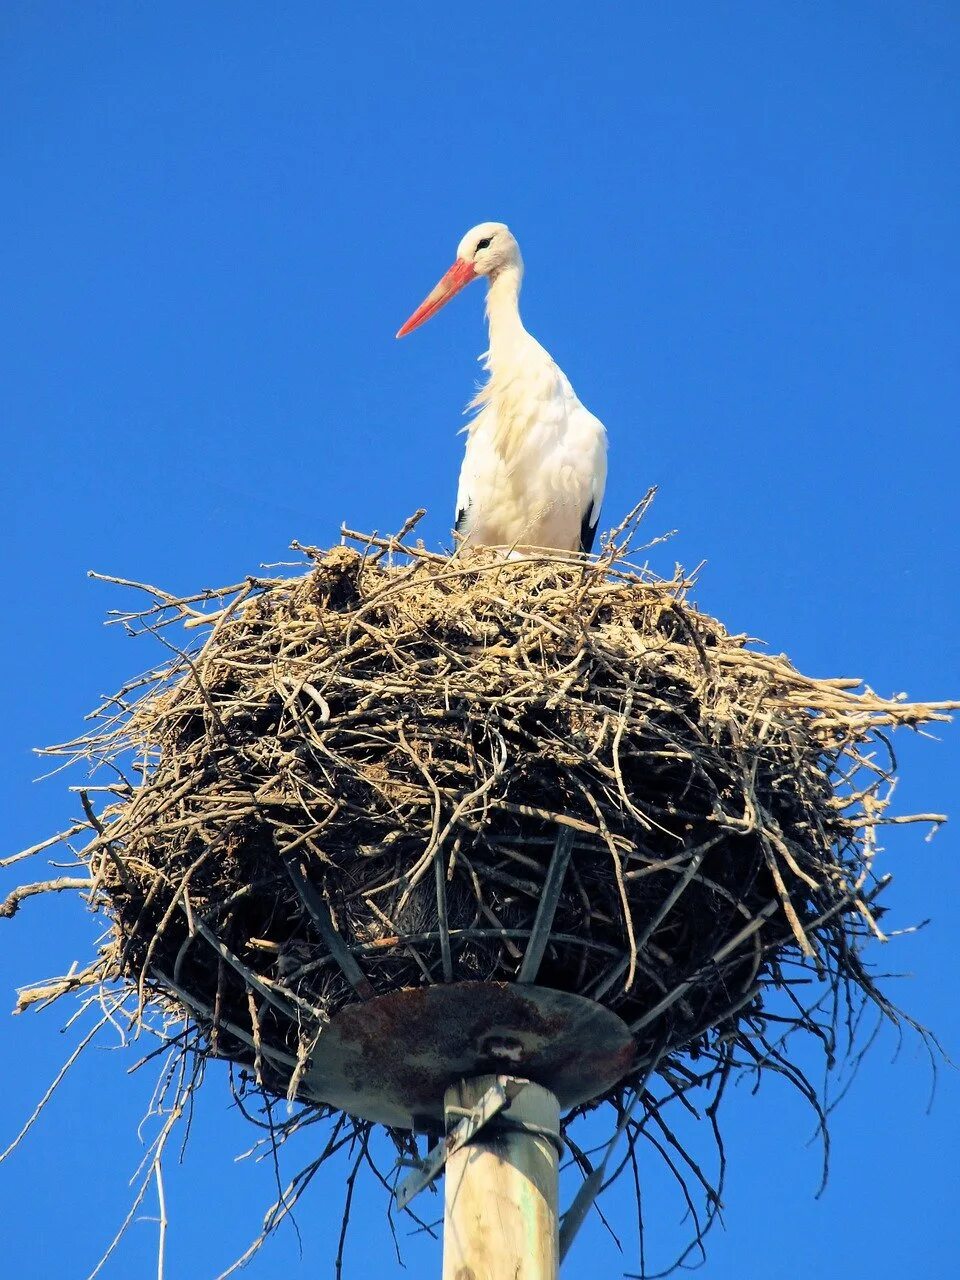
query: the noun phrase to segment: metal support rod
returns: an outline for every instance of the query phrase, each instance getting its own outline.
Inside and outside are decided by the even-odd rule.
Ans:
[[[446,1163],[443,1280],[556,1280],[559,1260],[558,1225],[559,1102],[553,1093],[534,1083],[527,1083],[505,1110],[483,1127],[469,1143],[450,1155]],[[498,1076],[487,1075],[460,1082],[445,1091],[444,1104],[448,1131],[497,1082]]]
[[[296,858],[281,853],[288,874],[303,903],[321,935],[330,953],[361,998],[367,1000],[375,995],[374,989],[336,929],[328,905],[302,871]]]
[[[664,1036],[647,1065],[643,1078],[635,1088],[634,1096],[625,1109],[614,1133],[604,1150],[599,1162],[583,1182],[573,1202],[563,1216],[559,1236],[560,1262],[564,1261],[577,1234],[599,1194],[606,1179],[607,1166],[619,1143],[621,1137],[628,1125],[635,1109],[643,1100],[646,1088],[666,1051],[667,1039]]]
[[[536,915],[520,970],[516,980],[520,983],[531,983],[535,981],[542,959],[550,938],[553,921],[567,867],[576,835],[569,827],[561,826],[558,830],[554,848],[545,878]]]
[[[447,858],[441,845],[434,853],[434,861],[442,967],[444,982],[452,982],[453,974],[446,892],[446,874]]]

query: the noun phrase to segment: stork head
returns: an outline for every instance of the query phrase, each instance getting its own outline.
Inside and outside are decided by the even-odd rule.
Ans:
[[[506,268],[522,269],[522,261],[517,243],[506,224],[495,222],[482,222],[467,232],[458,245],[456,260],[433,289],[396,334],[399,339],[421,325],[470,282],[480,276],[495,277]]]

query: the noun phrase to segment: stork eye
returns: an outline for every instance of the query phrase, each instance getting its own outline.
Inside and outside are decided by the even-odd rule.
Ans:
[[[484,238],[477,242],[475,253],[485,249],[491,244],[493,238]]]

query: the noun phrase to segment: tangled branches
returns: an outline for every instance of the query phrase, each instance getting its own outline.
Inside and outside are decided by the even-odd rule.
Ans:
[[[265,1098],[302,1102],[310,1118],[331,1116],[310,1087],[310,1057],[329,1020],[345,1005],[399,989],[460,980],[515,982],[521,973],[560,830],[568,853],[536,981],[610,1006],[636,1035],[636,1061],[608,1097],[635,1172],[639,1142],[651,1143],[676,1174],[702,1237],[720,1196],[663,1119],[665,1102],[709,1091],[704,1113],[717,1135],[717,1106],[733,1068],[781,1072],[815,1103],[817,1097],[784,1045],[789,1032],[811,1031],[833,1059],[842,1028],[852,1035],[863,1001],[897,1017],[862,961],[863,943],[882,936],[874,862],[877,828],[886,822],[943,821],[941,814],[892,817],[886,812],[894,766],[888,731],[945,719],[953,704],[886,700],[854,681],[810,679],[693,608],[683,573],[666,582],[630,565],[615,538],[597,561],[561,556],[435,555],[403,538],[350,535],[333,551],[300,548],[308,563],[300,576],[261,577],[181,599],[140,584],[147,604],[115,617],[129,632],[154,634],[169,660],[103,703],[93,731],[52,751],[94,765],[108,781],[81,794],[85,814],[61,838],[90,833],[79,859],[84,874],[21,886],[0,907],[8,917],[36,893],[81,889],[111,923],[108,941],[89,967],[21,993],[20,1008],[85,987],[118,989],[135,1019],[151,1008],[189,1028],[178,1044],[182,1060],[229,1059]],[[585,1176],[604,1181],[568,1131],[569,1151]],[[369,1125],[347,1124],[362,1161],[369,1160]],[[805,1004],[793,993],[798,972],[817,993]],[[707,1216],[697,1218],[690,1187],[704,1191]],[[347,1140],[340,1117],[328,1153]]]

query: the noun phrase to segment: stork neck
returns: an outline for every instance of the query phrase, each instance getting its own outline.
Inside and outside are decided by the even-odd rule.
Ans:
[[[519,297],[522,275],[519,266],[507,266],[490,278],[486,300],[486,312],[488,320],[490,364],[494,365],[501,359],[508,358],[511,352],[526,335],[519,311]]]

